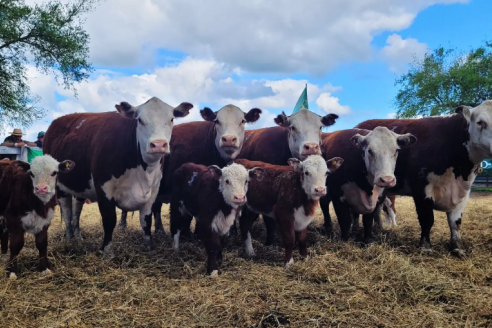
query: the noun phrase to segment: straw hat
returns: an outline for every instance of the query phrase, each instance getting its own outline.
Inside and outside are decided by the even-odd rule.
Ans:
[[[10,133],[11,135],[16,136],[21,136],[26,134],[23,134],[21,129],[16,129],[18,128],[14,129],[14,131]]]

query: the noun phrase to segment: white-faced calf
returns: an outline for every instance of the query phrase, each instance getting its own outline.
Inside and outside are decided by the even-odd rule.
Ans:
[[[258,214],[266,215],[275,219],[285,250],[284,263],[286,267],[293,263],[292,253],[295,241],[295,230],[300,232],[298,241],[301,257],[307,256],[307,227],[313,219],[315,210],[318,205],[319,198],[326,194],[326,179],[328,175],[338,169],[344,161],[338,157],[326,161],[319,155],[308,156],[303,162],[292,157],[287,163],[291,166],[282,166],[241,159],[234,161],[248,168],[258,167],[264,171],[258,172],[251,178],[247,194],[248,201],[247,206],[243,208],[240,220],[241,231],[247,255],[252,256],[254,252],[251,241],[251,227]]]
[[[196,225],[195,232],[203,242],[208,255],[207,273],[217,277],[219,265],[222,260],[222,237],[226,235],[234,222],[237,213],[241,206],[246,203],[246,195],[248,188],[249,177],[254,174],[258,169],[246,170],[242,165],[232,164],[221,169],[214,165],[208,167],[187,162],[175,171],[173,179],[173,193],[170,206],[170,213],[171,233],[173,237],[173,247],[178,250],[180,233],[184,229],[188,229],[192,217],[196,217]]]
[[[7,267],[7,275],[12,279],[16,279],[17,265],[17,257],[24,245],[24,236],[25,232],[33,234],[35,238],[35,242],[39,252],[39,268],[43,275],[49,273],[47,254],[47,231],[53,217],[53,213],[56,202],[55,189],[58,173],[63,173],[71,171],[75,165],[72,161],[67,160],[60,163],[48,155],[35,157],[31,164],[25,162],[5,160],[0,162],[0,214],[3,218],[4,227],[0,229],[0,236],[3,254],[7,252],[8,239],[10,236],[10,260]]]

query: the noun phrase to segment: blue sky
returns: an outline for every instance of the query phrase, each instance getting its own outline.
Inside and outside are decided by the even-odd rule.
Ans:
[[[91,36],[91,60],[96,70],[89,81],[78,86],[78,97],[58,86],[52,76],[44,76],[30,68],[32,91],[43,97],[41,103],[47,110],[46,117],[28,129],[28,138],[45,129],[53,119],[67,113],[112,111],[116,102],[127,101],[136,105],[155,95],[172,106],[187,100],[195,105],[194,113],[184,121],[199,120],[198,109],[208,105],[214,110],[231,102],[246,111],[253,107],[264,109],[264,117],[250,128],[258,128],[273,125],[273,117],[284,110],[289,115],[307,82],[310,109],[320,114],[337,113],[341,117],[330,130],[350,128],[366,119],[387,117],[396,111],[392,104],[397,91],[393,81],[405,72],[413,56],[422,57],[427,50],[441,46],[458,48],[465,51],[483,44],[484,40],[492,40],[492,1],[486,0],[346,0],[275,1],[218,0],[213,3],[189,0],[107,0],[88,16],[85,26]]]

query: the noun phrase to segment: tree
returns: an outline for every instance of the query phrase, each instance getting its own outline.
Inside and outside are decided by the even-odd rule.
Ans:
[[[475,107],[485,100],[492,99],[492,42],[486,42],[484,46],[472,50],[466,54],[460,53],[455,49],[449,49],[439,48],[426,54],[423,59],[415,59],[410,66],[409,72],[398,78],[395,83],[400,89],[397,94],[395,104],[398,109],[397,116],[402,117],[429,116],[450,113],[459,105],[464,105]]]
[[[88,61],[89,53],[89,36],[82,27],[82,21],[81,16],[92,9],[97,0],[75,0],[67,5],[55,0],[32,6],[27,6],[23,0],[0,0],[0,128],[4,128],[5,124],[27,126],[44,115],[44,109],[38,106],[39,96],[31,94],[27,70],[30,65],[34,66],[41,72],[45,74],[54,74],[57,82],[72,90],[76,93],[75,84],[88,78],[92,68]]]

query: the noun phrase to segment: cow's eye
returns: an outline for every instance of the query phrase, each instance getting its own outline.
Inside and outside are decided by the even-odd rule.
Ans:
[[[34,178],[34,174],[30,171],[29,170],[29,175]]]
[[[140,117],[139,119],[138,117],[138,121],[141,125],[145,126],[145,125]]]
[[[309,176],[309,172],[307,171],[305,171],[305,175],[308,176]]]
[[[226,183],[226,184],[230,184],[230,182],[227,178]]]
[[[174,118],[172,118],[171,121],[172,124],[174,122]]]
[[[368,149],[368,153],[372,156],[374,156],[374,154],[372,150],[370,149]]]
[[[330,172],[328,171],[326,171],[325,175],[328,176]]]
[[[220,125],[220,121],[217,119],[213,122],[216,124]]]
[[[290,126],[290,130],[293,132],[297,131],[295,130],[297,129],[293,126]]]
[[[244,118],[241,122],[241,126],[242,125],[246,123],[246,121]]]
[[[55,171],[50,175],[54,177],[55,176],[56,176],[58,172],[56,171]]]

